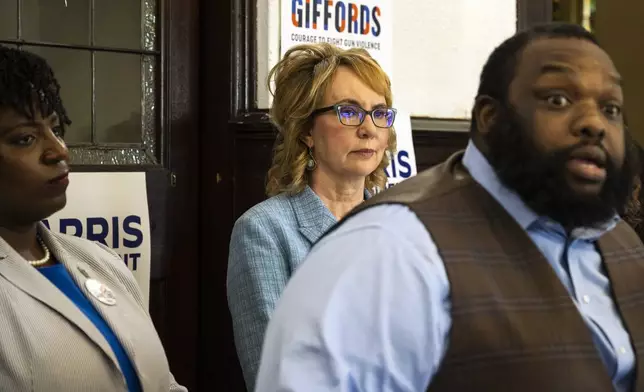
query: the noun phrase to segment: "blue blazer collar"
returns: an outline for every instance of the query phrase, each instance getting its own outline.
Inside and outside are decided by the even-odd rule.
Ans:
[[[335,217],[318,196],[308,185],[302,192],[291,197],[290,202],[297,220],[300,232],[313,244],[328,230],[338,221]],[[365,189],[365,200],[371,197],[371,194]]]
[[[308,186],[301,192],[291,197],[290,202],[297,220],[300,232],[312,243],[316,242],[320,236],[337,222],[335,217],[312,189]]]

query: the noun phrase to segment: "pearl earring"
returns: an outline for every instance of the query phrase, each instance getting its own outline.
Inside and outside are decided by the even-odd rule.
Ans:
[[[317,167],[317,163],[314,158],[313,155],[313,151],[311,147],[309,147],[308,150],[309,159],[307,160],[307,164],[306,166],[307,170],[312,171]]]

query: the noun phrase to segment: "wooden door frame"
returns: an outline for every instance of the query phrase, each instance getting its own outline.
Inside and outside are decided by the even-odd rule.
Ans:
[[[251,0],[201,0],[200,9],[200,113],[200,142],[199,149],[200,161],[199,188],[200,236],[201,265],[199,270],[200,278],[200,338],[198,391],[245,391],[243,380],[235,352],[230,315],[228,311],[225,286],[228,245],[233,224],[233,157],[234,141],[232,137],[235,111],[238,105],[234,102],[248,82],[232,75],[249,61],[244,51],[234,50],[235,43],[246,30],[236,26],[244,22],[245,15],[239,6],[243,1],[249,4]]]
[[[198,233],[199,223],[198,194],[199,181],[196,175],[199,170],[198,150],[199,142],[198,94],[199,84],[199,0],[160,0],[160,19],[163,24],[161,41],[162,51],[162,76],[160,80],[161,102],[160,106],[163,132],[162,141],[166,146],[163,169],[147,173],[159,179],[148,185],[151,199],[167,185],[167,196],[149,208],[165,210],[163,236],[170,245],[160,244],[163,254],[158,255],[163,262],[158,273],[166,278],[159,282],[156,295],[162,303],[150,309],[152,317],[159,326],[165,349],[173,374],[179,383],[195,391],[198,377],[199,313],[198,271],[200,251]]]
[[[540,24],[547,23],[552,21],[552,0],[517,0],[517,29],[521,30]]]

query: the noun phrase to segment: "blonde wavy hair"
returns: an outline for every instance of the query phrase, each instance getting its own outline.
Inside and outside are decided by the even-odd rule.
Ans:
[[[280,61],[268,74],[268,87],[274,99],[269,113],[272,122],[278,130],[271,167],[268,172],[266,190],[267,196],[272,196],[285,192],[291,194],[299,193],[309,184],[311,171],[305,170],[309,156],[305,139],[309,134],[313,123],[312,112],[323,104],[324,96],[338,67],[345,66],[352,70],[364,83],[377,93],[384,96],[387,106],[392,106],[392,95],[390,79],[375,60],[363,49],[354,48],[345,50],[328,43],[299,45],[288,50]],[[396,151],[396,136],[393,126],[389,131],[387,151],[378,167],[366,177],[365,188],[371,191],[375,188],[384,189],[386,181],[385,169],[389,163],[389,155]],[[270,85],[273,79],[275,88]]]

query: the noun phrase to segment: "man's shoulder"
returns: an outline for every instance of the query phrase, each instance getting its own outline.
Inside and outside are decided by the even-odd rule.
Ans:
[[[370,199],[360,208],[366,208],[376,204],[395,204],[414,205],[418,203],[426,203],[446,197],[455,192],[464,189],[469,185],[475,184],[472,178],[462,165],[461,159],[462,155],[460,152],[455,154],[443,163],[425,170],[413,177],[405,180],[389,188]]]
[[[350,236],[355,237],[370,236],[376,233],[385,233],[394,243],[399,236],[412,237],[417,237],[419,234],[426,235],[426,230],[414,212],[407,206],[403,204],[376,204],[352,214],[341,221],[324,235],[319,242],[321,242],[329,238]]]
[[[600,244],[605,246],[608,245],[612,248],[617,247],[629,249],[644,248],[642,240],[635,230],[627,223],[624,220],[620,219],[613,229],[604,234],[600,239]]]

